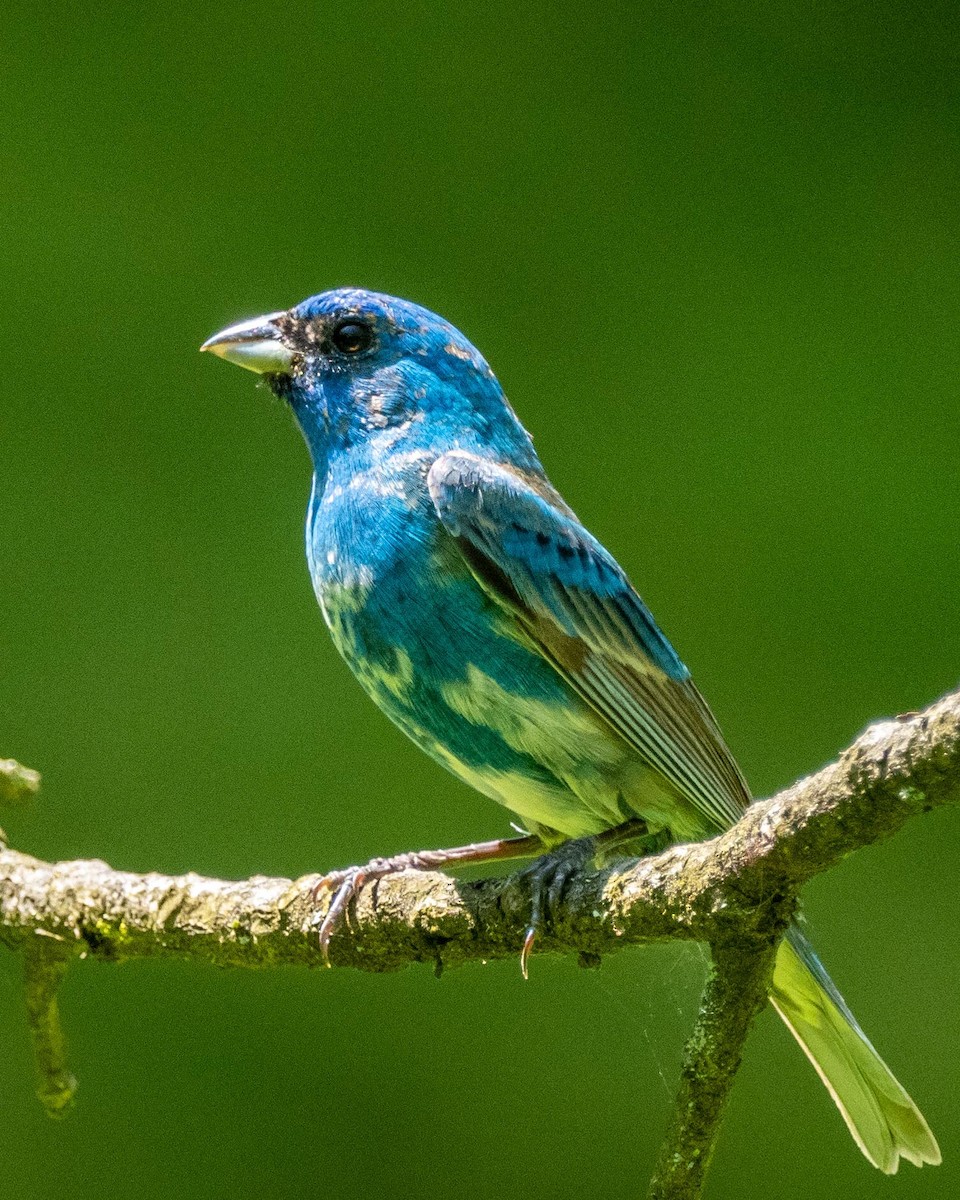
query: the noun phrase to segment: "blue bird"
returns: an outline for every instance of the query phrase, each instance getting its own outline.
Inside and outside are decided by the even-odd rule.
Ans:
[[[372,699],[428,755],[521,818],[530,836],[380,861],[330,877],[336,892],[320,934],[324,948],[348,900],[365,878],[408,864],[422,867],[548,851],[573,838],[588,856],[604,844],[654,834],[685,841],[710,838],[736,822],[750,801],[748,787],[691,676],[613,556],[587,531],[549,481],[529,438],[482,355],[450,323],[412,303],[358,289],[326,291],[288,310],[233,326],[210,339],[202,348],[262,375],[291,408],[307,442],[315,470],[306,523],[307,556],[317,599],[338,650]],[[940,1162],[940,1150],[922,1115],[870,1043],[799,929],[793,926],[778,952],[770,999],[819,1073],[862,1152],[881,1171],[894,1173],[901,1157],[917,1165]],[[550,899],[564,873],[557,857],[543,879]],[[526,952],[540,919],[538,888]]]

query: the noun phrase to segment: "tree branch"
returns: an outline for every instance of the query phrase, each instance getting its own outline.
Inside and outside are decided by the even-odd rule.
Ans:
[[[695,1026],[686,1045],[671,1123],[666,1133],[648,1195],[648,1200],[689,1200],[700,1196],[719,1133],[722,1120],[752,1022],[766,1004],[779,939],[771,938],[740,942],[734,940],[711,947],[712,961]]]
[[[577,952],[587,962],[627,945],[681,938],[710,943],[715,965],[686,1057],[679,1104],[651,1194],[659,1199],[697,1196],[724,1104],[750,1022],[764,999],[774,945],[792,915],[802,883],[857,849],[892,835],[913,815],[960,799],[960,693],[951,694],[926,711],[870,727],[837,761],[767,801],[754,803],[735,827],[709,842],[673,847],[654,857],[577,875],[535,950]],[[315,932],[326,909],[313,895],[318,876],[292,880],[257,877],[241,882],[120,872],[97,860],[48,864],[9,849],[0,851],[0,942],[35,959],[42,938],[49,984],[52,943],[57,972],[73,957],[129,958],[179,956],[230,966],[322,965]],[[465,882],[432,872],[405,871],[365,885],[352,907],[349,926],[338,931],[330,945],[331,964],[381,972],[424,961],[440,969],[468,962],[517,956],[529,913],[529,884],[518,877]],[[37,776],[12,762],[0,763],[0,798],[22,799],[36,790]],[[66,1072],[54,1024],[39,1022],[53,1051],[38,1052],[42,1067],[65,1096]],[[52,983],[37,993],[49,1017],[54,992]],[[678,1164],[689,1164],[681,1187]]]
[[[28,1020],[33,1038],[38,1097],[49,1115],[56,1118],[64,1115],[72,1105],[77,1084],[67,1066],[66,1044],[60,1021],[57,995],[60,984],[68,968],[70,956],[57,940],[45,938],[39,933],[24,949],[24,991]]]

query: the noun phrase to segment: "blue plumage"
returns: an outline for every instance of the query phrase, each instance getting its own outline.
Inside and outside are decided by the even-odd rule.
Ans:
[[[689,673],[615,560],[583,526],[549,482],[528,437],[480,353],[450,324],[415,304],[359,290],[338,290],[222,332],[204,347],[264,375],[291,406],[308,445],[316,471],[307,519],[307,553],[316,594],[338,649],[372,699],[427,753],[467,782],[517,814],[546,847],[615,828],[637,819],[677,840],[701,839],[734,824],[750,799],[747,786]],[[939,1161],[939,1150],[920,1113],[860,1030],[799,930],[794,928],[778,954],[770,997],[831,1091],[858,1145],[881,1170],[894,1171],[901,1156],[917,1163]],[[329,939],[332,905],[322,935]],[[337,895],[349,898],[349,879]]]
[[[639,670],[670,704],[690,705],[686,670],[611,556],[581,525],[547,481],[535,450],[482,357],[452,326],[415,305],[365,293],[339,292],[317,297],[292,310],[281,327],[307,362],[335,324],[361,314],[376,342],[351,356],[331,349],[314,357],[315,368],[284,375],[278,386],[292,406],[314,458],[316,482],[307,517],[307,550],[316,593],[338,648],[370,695],[419,746],[472,785],[506,805],[549,842],[600,831],[636,815],[681,837],[699,837],[730,822],[745,799],[745,787],[731,764],[718,774],[711,763],[702,764],[703,785],[698,792],[679,749],[633,720],[627,738],[610,718],[626,685],[620,680],[594,681],[608,648],[624,669]],[[545,653],[543,637],[576,642],[582,635],[598,644],[594,662],[559,667],[554,653]],[[728,761],[718,741],[714,758]],[[719,738],[708,721],[705,736]]]

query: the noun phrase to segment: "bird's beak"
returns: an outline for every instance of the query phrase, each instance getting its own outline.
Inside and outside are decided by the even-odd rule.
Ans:
[[[233,325],[209,338],[199,349],[203,352],[208,351],[234,364],[259,374],[285,374],[290,372],[294,357],[293,351],[283,342],[281,332],[274,321],[286,314],[282,312],[277,312]]]

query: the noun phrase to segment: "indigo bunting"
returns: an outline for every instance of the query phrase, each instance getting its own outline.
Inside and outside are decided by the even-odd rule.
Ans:
[[[674,841],[712,837],[737,821],[750,799],[748,787],[691,675],[614,558],[582,525],[551,483],[491,369],[470,342],[448,322],[413,303],[356,289],[325,292],[292,308],[228,328],[202,347],[262,375],[292,410],[312,455],[314,474],[306,525],[307,558],[317,598],[337,648],[371,698],[421,749],[464,781],[512,811],[531,832],[527,837],[374,862],[331,877],[337,891],[320,932],[324,948],[348,900],[365,878],[410,864],[421,867],[550,850],[569,840],[590,855],[612,842],[623,847],[656,832]],[[770,1000],[817,1070],[862,1152],[881,1171],[895,1173],[901,1156],[917,1165],[941,1161],[937,1144],[921,1113],[871,1045],[798,927],[793,926],[778,950]],[[527,951],[541,916],[540,890],[555,899],[564,879],[563,852],[553,850],[536,888]]]

